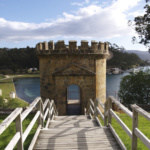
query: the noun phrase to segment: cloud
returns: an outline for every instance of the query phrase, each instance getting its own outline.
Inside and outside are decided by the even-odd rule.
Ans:
[[[72,2],[71,5],[78,6],[83,6],[90,3],[90,0],[83,0],[85,1],[78,3],[80,2]]]
[[[140,0],[115,0],[108,6],[102,8],[101,5],[97,4],[91,4],[85,7],[80,7],[77,12],[71,13],[73,14],[64,12],[61,17],[53,21],[36,24],[37,23],[30,23],[11,21],[7,20],[3,18],[0,18],[0,40],[11,41],[15,41],[34,40],[41,40],[53,38],[59,37],[57,38],[70,38],[75,37],[76,39],[79,38],[106,39],[110,39],[115,37],[124,36],[132,33],[132,31],[128,26],[127,21],[128,23],[128,16],[127,11],[136,6]],[[89,3],[89,0],[87,0],[84,2]]]

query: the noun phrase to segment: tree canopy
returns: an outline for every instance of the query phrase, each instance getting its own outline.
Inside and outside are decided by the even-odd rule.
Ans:
[[[140,104],[146,104],[150,103],[150,72],[142,72],[142,71],[135,74],[133,74],[133,73],[124,77],[123,78],[120,84],[120,89],[118,94],[123,104],[127,105],[135,103]]]
[[[134,18],[134,20],[135,24],[133,25],[135,29],[135,30],[138,34],[139,43],[143,44],[149,48],[149,53],[150,51],[150,9],[149,0],[146,0],[146,4],[144,8],[145,10],[145,11],[144,15],[138,16]],[[135,42],[137,38],[134,35],[133,40],[133,42]],[[129,21],[130,23],[132,22],[130,21]]]
[[[38,68],[38,60],[36,55],[36,51],[35,48],[25,47],[27,48],[14,48],[10,49],[6,48],[0,48],[0,70],[2,70],[9,69],[14,71],[12,72],[16,72],[17,69],[23,69],[34,68],[34,67]]]
[[[121,47],[117,46],[119,45],[109,43],[109,49],[110,53],[112,56],[112,58],[108,60],[107,61],[107,68],[112,68],[116,67],[121,69],[124,70],[137,66],[145,65],[145,62],[139,58],[136,54],[132,53],[127,53],[129,52],[125,51],[125,48]]]

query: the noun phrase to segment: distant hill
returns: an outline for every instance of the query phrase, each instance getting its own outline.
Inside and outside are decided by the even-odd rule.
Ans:
[[[148,51],[144,51],[134,50],[127,50],[128,53],[134,53],[138,55],[142,60],[146,61],[146,60],[150,61],[150,53]]]
[[[118,45],[109,43],[109,51],[111,55],[110,56],[108,60],[107,61],[107,69],[112,68],[117,68],[115,67],[122,69],[122,70],[126,70],[132,68],[136,66],[141,66],[145,65],[145,62],[141,59],[140,58],[137,54],[133,53],[127,53],[129,52],[124,49],[119,47]]]

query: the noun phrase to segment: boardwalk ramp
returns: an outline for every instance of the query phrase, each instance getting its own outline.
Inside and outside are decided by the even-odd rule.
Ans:
[[[120,150],[120,148],[113,136],[107,127],[99,127],[95,119],[89,119],[88,117],[84,116],[57,116],[49,123],[49,127],[41,129],[37,140],[34,147],[34,150],[73,150],[77,149],[88,150]]]

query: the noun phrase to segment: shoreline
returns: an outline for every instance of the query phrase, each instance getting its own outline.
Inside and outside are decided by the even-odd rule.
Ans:
[[[17,95],[15,84],[14,81],[15,83],[15,79],[24,78],[38,78],[40,77],[39,74],[24,74],[20,75],[5,75],[7,76],[1,79],[0,80],[0,89],[2,89],[2,96],[5,100],[6,99],[10,100],[10,95],[9,97],[10,92],[13,92],[11,91],[15,92],[16,96],[16,98],[14,100],[14,105],[17,101],[17,105],[15,106],[16,105],[12,106],[13,107],[12,108],[21,107],[25,108],[26,107],[30,104],[29,102],[21,98]],[[4,109],[11,108],[11,105],[10,107],[9,105]]]
[[[40,77],[39,74],[23,74],[25,75],[20,75],[12,78],[12,81],[14,86],[16,97],[21,100],[27,103],[27,104],[31,104],[25,100],[21,98],[17,95],[16,89],[14,81],[15,79],[28,78],[39,78]]]

